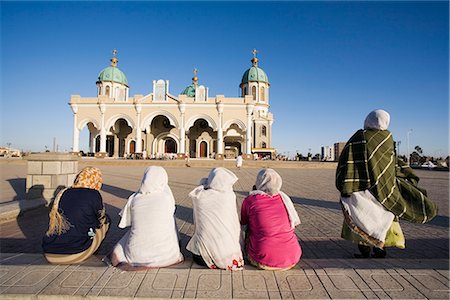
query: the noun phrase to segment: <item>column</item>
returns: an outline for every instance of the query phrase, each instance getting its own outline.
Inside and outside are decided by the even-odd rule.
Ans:
[[[180,131],[180,148],[178,152],[184,154],[185,152],[185,108],[185,104],[181,103],[179,106],[179,109],[181,114]]]
[[[267,147],[270,148],[272,148],[272,128],[273,120],[271,120],[269,121],[268,136],[268,143]]]
[[[252,128],[252,116],[254,105],[250,104],[248,104],[247,107],[247,121],[246,140],[246,154],[250,155],[251,153],[251,146]]]
[[[75,152],[79,152],[79,131],[77,121],[77,115],[78,109],[77,105],[73,104],[72,103],[71,107],[74,114],[73,125],[73,144],[72,151]]]
[[[217,142],[217,151],[216,149],[217,154],[223,154],[223,127],[222,129],[223,123],[223,104],[221,103],[220,102],[217,106],[218,111],[219,115],[218,129],[217,136],[218,141]]]
[[[138,153],[142,153],[142,131],[140,125],[140,121],[142,106],[141,104],[136,104],[135,108],[137,113],[137,117],[136,136],[136,147],[135,152]]]
[[[106,153],[106,135],[105,122],[105,118],[104,114],[106,110],[106,105],[104,104],[100,104],[101,118],[100,140],[100,152]]]

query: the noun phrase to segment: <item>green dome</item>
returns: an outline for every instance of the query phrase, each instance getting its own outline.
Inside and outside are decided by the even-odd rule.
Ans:
[[[118,68],[117,67],[109,66],[101,71],[98,77],[98,81],[110,81],[120,83],[125,85],[128,86],[128,82],[127,78],[123,72]]]
[[[268,78],[266,74],[261,68],[254,66],[253,66],[245,72],[242,78],[241,83],[242,84],[247,83],[251,81],[257,81],[264,82],[268,83]]]
[[[181,94],[182,95],[186,95],[188,97],[195,97],[195,92],[196,88],[194,84],[190,84],[192,85],[187,86]]]

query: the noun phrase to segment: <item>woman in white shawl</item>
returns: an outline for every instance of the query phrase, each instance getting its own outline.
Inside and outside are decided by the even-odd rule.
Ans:
[[[187,246],[187,250],[193,253],[194,261],[199,264],[215,269],[241,270],[244,264],[241,248],[241,240],[240,227],[236,204],[236,196],[233,190],[233,185],[238,179],[235,174],[224,168],[220,167],[212,169],[208,177],[201,180],[200,185],[192,191],[189,195],[193,202],[195,230],[194,234]]]
[[[179,247],[178,234],[175,222],[174,214],[175,210],[175,201],[168,183],[168,177],[164,168],[157,166],[151,166],[146,169],[139,190],[130,196],[127,203],[120,213],[122,218],[119,224],[120,229],[131,226],[129,230],[122,238],[115,247],[111,255],[111,264],[125,270],[137,270],[145,268],[155,268],[164,267],[182,262],[183,258]]]

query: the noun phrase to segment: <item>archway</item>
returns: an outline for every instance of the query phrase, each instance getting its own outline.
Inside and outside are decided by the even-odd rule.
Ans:
[[[208,148],[207,146],[207,142],[205,141],[201,141],[199,145],[199,157],[204,158],[208,157],[207,148]]]
[[[209,146],[214,144],[214,142],[217,138],[217,134],[206,119],[200,118],[193,122],[187,133],[187,139],[189,146],[189,157],[205,158],[209,157],[213,151]]]
[[[124,157],[127,151],[126,146],[126,139],[132,131],[132,127],[129,126],[127,120],[121,118],[116,120],[113,126],[109,129],[110,135],[107,136],[107,151],[109,154],[109,156],[118,157]]]
[[[164,146],[164,153],[177,153],[177,145],[174,139],[169,137],[165,139]]]

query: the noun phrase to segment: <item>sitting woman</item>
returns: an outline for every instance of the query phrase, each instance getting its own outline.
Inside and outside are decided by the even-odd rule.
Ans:
[[[114,248],[110,258],[112,265],[127,271],[134,271],[143,269],[164,267],[179,263],[184,260],[183,256],[180,251],[178,239],[178,232],[176,227],[174,215],[175,209],[175,201],[168,183],[168,176],[164,168],[157,166],[151,166],[146,169],[139,190],[130,196],[126,204],[120,213],[121,219],[119,226],[121,228],[131,227]]]
[[[279,174],[272,169],[263,169],[258,172],[255,188],[244,200],[241,209],[241,223],[244,227],[246,232],[245,241],[245,247],[248,259],[251,264],[262,269],[271,270],[286,270],[295,266],[300,259],[302,251],[294,231],[295,226],[300,225],[300,220],[291,200],[288,195],[280,191],[282,184],[282,180]]]
[[[218,269],[238,270],[242,269],[244,263],[240,244],[241,238],[239,221],[236,203],[236,196],[233,190],[233,185],[238,179],[235,174],[227,169],[219,167],[212,170],[207,178],[202,179],[199,186],[192,191],[189,195],[193,202],[195,230],[194,234],[187,246],[187,250],[193,253],[193,257],[195,262],[200,265],[206,266],[212,269],[220,268]]]
[[[43,239],[42,245],[45,256],[49,263],[58,264],[78,264],[90,257],[98,248],[103,240],[109,228],[109,222],[106,216],[102,198],[99,192],[102,185],[102,179],[100,170],[93,167],[85,167],[77,176],[72,187],[62,190],[56,197],[49,215],[49,228]]]

